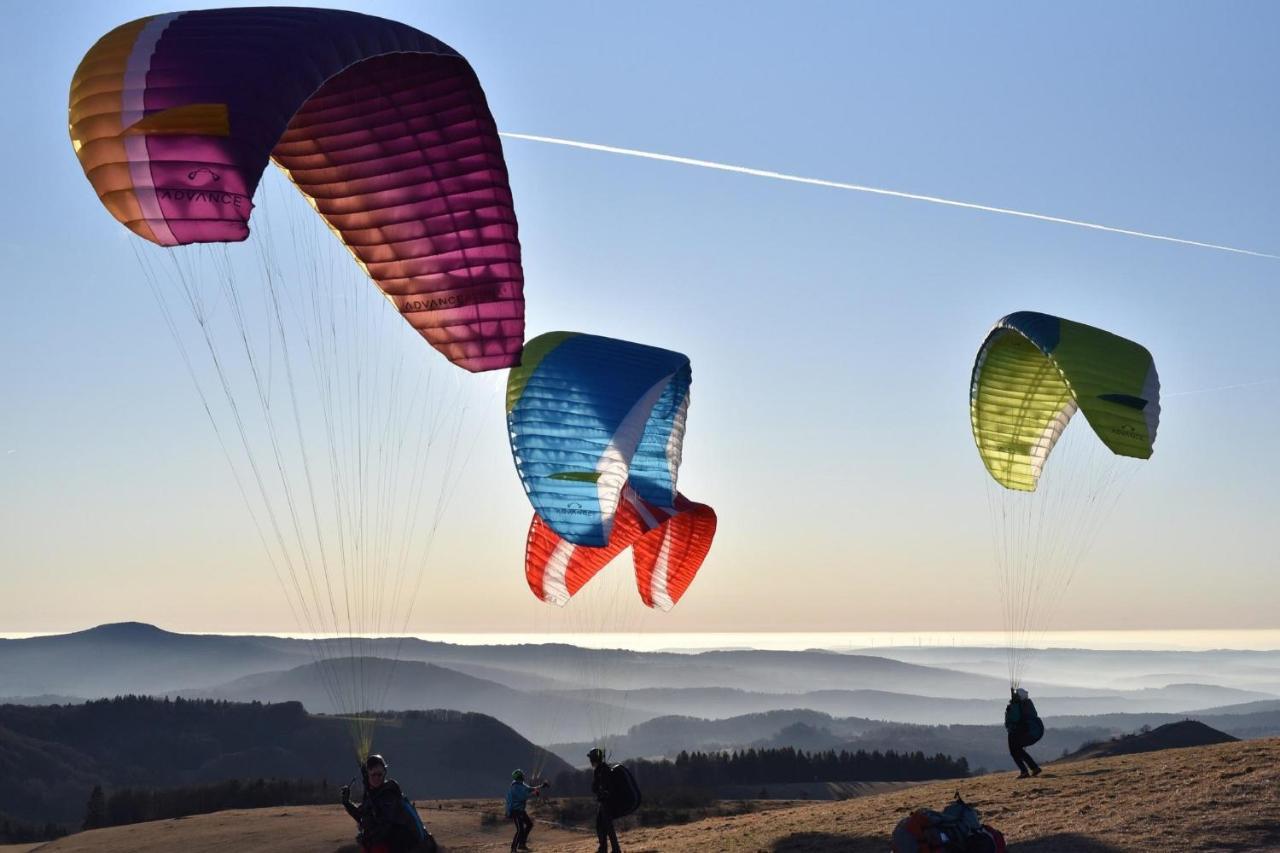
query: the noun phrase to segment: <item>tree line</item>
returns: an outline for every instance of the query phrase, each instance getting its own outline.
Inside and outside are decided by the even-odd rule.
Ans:
[[[119,788],[108,793],[98,784],[90,793],[82,826],[85,830],[236,809],[333,803],[337,801],[337,793],[327,782],[301,779],[259,779],[253,780],[230,780],[216,783],[159,789],[135,787]]]
[[[929,756],[922,752],[825,750],[810,752],[789,747],[713,752],[681,751],[674,760],[653,761],[638,759],[625,762],[643,789],[680,788],[714,788],[724,786],[816,782],[917,781],[968,777],[969,769],[966,758],[955,759],[941,753]],[[590,792],[591,770],[560,773],[553,783],[556,792],[567,795],[584,795]]]
[[[42,825],[23,822],[0,812],[0,844],[17,844],[50,841],[64,836],[68,834],[65,828],[51,822]]]

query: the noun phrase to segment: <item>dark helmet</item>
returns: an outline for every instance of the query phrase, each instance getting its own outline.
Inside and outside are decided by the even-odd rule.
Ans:
[[[376,767],[380,767],[385,770],[388,766],[386,760],[379,754],[370,754],[364,762],[364,766],[365,770],[370,770]]]
[[[525,777],[523,771],[519,769],[517,769],[512,772],[511,776],[513,781],[523,781]]]
[[[604,761],[604,751],[599,748],[592,748],[587,754],[588,759],[593,765]]]

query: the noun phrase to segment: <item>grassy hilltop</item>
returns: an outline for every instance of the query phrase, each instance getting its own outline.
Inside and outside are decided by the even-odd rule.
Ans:
[[[1119,851],[1223,850],[1235,851],[1280,849],[1280,738],[1050,764],[1040,779],[1015,780],[1012,773],[923,785],[837,802],[801,804],[675,826],[630,829],[623,834],[627,853],[704,853],[709,850],[746,853],[885,853],[893,825],[914,807],[944,805],[958,790],[982,811],[986,820],[1004,831],[1013,851],[1023,853],[1111,853]],[[229,812],[87,832],[42,845],[0,847],[3,853],[38,850],[42,853],[157,853],[179,849],[192,853],[267,850],[277,853],[349,853],[353,825],[337,807],[311,806]],[[422,813],[447,851],[502,851],[509,845],[508,826],[491,818],[500,811],[497,800],[426,803]],[[594,842],[583,831],[538,824],[532,846],[540,853],[580,853]]]

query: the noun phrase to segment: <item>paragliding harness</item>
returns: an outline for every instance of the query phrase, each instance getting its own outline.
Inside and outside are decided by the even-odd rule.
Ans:
[[[426,828],[413,802],[406,795],[401,796],[401,808],[407,827],[416,835],[417,845],[414,849],[416,853],[437,853],[438,846],[430,832]]]
[[[1043,737],[1045,731],[1044,722],[1040,719],[1033,703],[1029,698],[1024,700],[1020,699],[1013,692],[1005,713],[1005,726],[1009,732],[1015,734],[1019,745],[1023,747],[1034,745]]]
[[[413,842],[412,853],[438,853],[438,844],[427,829],[413,802],[401,792],[399,801],[390,822],[404,828],[409,840]],[[368,843],[365,837],[365,828],[363,824],[357,835],[357,842],[364,853],[376,853],[383,850],[389,849],[385,843],[380,842]],[[367,771],[362,764],[360,770],[366,796],[370,789]]]
[[[439,848],[434,838],[426,828],[413,802],[406,796],[402,794],[396,821],[406,828],[410,837],[413,841],[412,853],[437,853]],[[381,850],[391,849],[382,843],[367,844],[361,831],[357,836],[357,840],[363,853],[376,853]]]
[[[642,804],[642,795],[633,775],[628,767],[621,764],[612,764],[608,770],[608,799],[606,803],[611,818],[621,818],[634,813]]]
[[[929,809],[918,809],[898,823],[892,835],[892,853],[1005,853],[1007,847],[1001,831],[983,823],[979,812],[972,806],[966,803],[957,791],[955,800],[940,812]]]

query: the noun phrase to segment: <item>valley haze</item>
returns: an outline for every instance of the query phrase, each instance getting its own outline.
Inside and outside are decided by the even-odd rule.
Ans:
[[[128,694],[269,703],[298,701],[312,714],[341,714],[325,680],[358,666],[361,681],[387,685],[368,700],[368,711],[448,710],[486,714],[580,766],[588,743],[606,738],[616,758],[673,755],[681,749],[746,747],[763,743],[825,748],[841,745],[951,752],[969,758],[972,768],[1001,766],[1002,715],[1007,693],[1001,649],[953,646],[888,647],[853,651],[742,649],[643,651],[552,643],[462,644],[412,638],[306,639],[277,636],[182,634],[139,623],[119,623],[68,634],[0,640],[0,702],[61,704]],[[1051,730],[1045,749],[1074,750],[1085,742],[1192,715],[1238,737],[1280,734],[1280,651],[1233,650],[1167,651],[1075,649],[1046,649],[1036,653],[1035,680],[1026,682]]]

